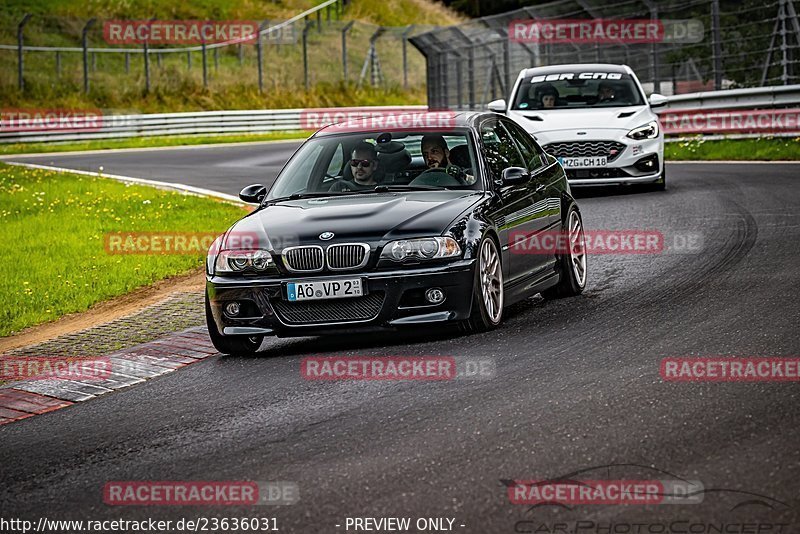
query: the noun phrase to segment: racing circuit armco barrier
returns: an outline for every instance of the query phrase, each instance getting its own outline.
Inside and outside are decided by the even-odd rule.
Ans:
[[[386,106],[315,109],[245,110],[131,115],[106,114],[100,110],[43,110],[0,109],[0,143],[58,142],[168,135],[248,134],[310,130],[349,118],[427,111],[427,106]],[[669,135],[694,134],[761,134],[782,135],[800,133],[800,85],[781,86],[694,93],[669,97],[667,106],[658,110],[665,133]]]

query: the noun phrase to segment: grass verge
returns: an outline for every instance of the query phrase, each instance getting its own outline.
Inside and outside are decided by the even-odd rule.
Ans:
[[[160,136],[118,139],[101,139],[77,142],[55,143],[20,143],[0,145],[0,155],[24,154],[92,150],[103,150],[133,148],[146,148],[195,145],[283,140],[305,139],[314,132],[308,131],[299,131],[297,132],[278,132],[262,134],[232,135],[170,136]]]
[[[159,280],[184,273],[202,265],[205,254],[108,254],[105,248],[105,235],[114,232],[221,232],[244,213],[242,208],[210,199],[119,182],[114,180],[8,166],[0,163],[0,242],[4,243],[5,251],[0,257],[0,268],[5,274],[0,280],[0,336],[7,336],[26,327],[52,320],[69,313],[83,311],[97,303],[126,293]]]
[[[700,138],[683,141],[665,143],[665,160],[670,161],[704,160],[771,161],[787,161],[800,160],[800,137],[764,137],[748,139],[728,139],[707,141]]]

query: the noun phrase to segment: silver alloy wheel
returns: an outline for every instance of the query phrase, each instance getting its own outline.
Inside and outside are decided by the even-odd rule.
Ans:
[[[497,324],[500,320],[503,304],[503,290],[502,269],[496,247],[492,238],[486,238],[482,243],[479,258],[479,267],[481,292],[485,309],[492,324]]]
[[[568,222],[569,240],[569,249],[570,261],[576,281],[581,289],[585,287],[587,266],[585,245],[585,239],[580,217],[577,211],[572,211]]]

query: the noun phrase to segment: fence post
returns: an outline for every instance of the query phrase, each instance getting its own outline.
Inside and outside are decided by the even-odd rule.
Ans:
[[[463,57],[461,53],[454,51],[453,54],[456,58],[456,75],[457,105],[457,109],[463,109]]]
[[[656,41],[654,40],[651,45],[651,46],[653,77],[653,93],[660,93],[660,69],[658,53],[658,46]],[[651,19],[654,23],[658,23],[658,8],[655,2],[648,1],[646,3],[650,11]],[[626,52],[627,50],[627,46],[625,46]]]
[[[97,20],[93,18],[87,22],[82,31],[83,66],[83,78],[84,92],[88,94],[89,90],[89,76],[88,53],[88,32]]]
[[[202,51],[202,59],[203,67],[202,71],[203,75],[203,82],[204,88],[208,88],[208,77],[207,54],[207,48],[206,43],[204,37],[201,43]],[[215,63],[216,61],[217,48],[215,48]]]
[[[351,29],[355,22],[356,21],[351,21],[345,25],[341,32],[342,48],[343,79],[346,86],[348,80],[348,71],[347,48],[347,32]]]
[[[407,27],[402,34],[402,50],[403,72],[403,84],[405,90],[408,86],[408,76],[407,53],[407,46],[408,36],[411,31],[413,31],[414,25],[412,24]]]
[[[316,21],[318,33],[321,33],[322,31],[321,11],[319,8],[316,12],[317,16],[317,23]]]
[[[788,70],[789,63],[787,54],[788,52],[786,18],[786,0],[781,0],[778,14],[778,18],[780,22],[781,50],[781,63],[782,69],[781,80],[783,85],[788,85],[789,81]]]
[[[125,68],[126,74],[130,74],[130,54],[129,52],[125,52],[124,57],[125,55]]]
[[[143,57],[144,55],[145,84],[145,92],[149,93],[150,91],[151,84],[150,77],[149,50],[148,41],[146,38],[143,44],[144,50]]]
[[[238,48],[238,53],[239,65],[242,66],[244,61],[244,52],[243,45],[239,43]]]
[[[265,28],[269,26],[269,20],[265,20],[259,27],[256,38],[257,63],[258,81],[259,93],[263,93],[263,66],[262,62],[263,58],[263,51],[262,32]]]
[[[475,93],[475,75],[474,71],[475,55],[474,45],[470,45],[468,55],[468,75],[469,83],[468,81],[469,93],[469,109],[476,110]]]
[[[307,46],[307,37],[309,29],[313,26],[313,23],[307,21],[304,28],[302,32],[302,46],[303,62],[304,82],[305,90],[308,91],[310,86],[309,85],[308,67]]]
[[[713,51],[712,55],[713,61],[713,73],[715,90],[721,90],[722,86],[722,58],[720,30],[719,0],[712,0],[711,7],[712,41]]]
[[[218,48],[214,48],[214,63],[215,73],[217,73],[219,68],[219,50]]]
[[[504,73],[504,87],[500,86],[503,93],[503,98],[510,99],[511,88],[514,82],[513,78],[514,74],[512,71],[511,58],[511,47],[510,36],[506,31],[505,33],[506,37],[504,41],[504,62],[505,66]]]
[[[20,91],[24,90],[24,70],[23,47],[23,31],[24,27],[32,15],[30,13],[26,13],[18,25],[17,31],[18,45],[17,47],[18,51],[18,87]]]

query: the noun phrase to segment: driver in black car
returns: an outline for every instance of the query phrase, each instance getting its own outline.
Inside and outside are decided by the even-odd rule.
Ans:
[[[378,164],[377,151],[373,145],[365,141],[362,141],[357,144],[352,153],[352,158],[348,163],[354,180],[340,180],[333,184],[328,192],[333,192],[354,191],[366,189],[373,189],[378,183],[376,179]]]
[[[468,173],[469,169],[464,169],[449,162],[450,151],[442,135],[435,134],[423,135],[421,142],[421,149],[424,160],[429,169],[441,168],[443,172],[447,173],[462,181],[467,185],[471,185],[475,183],[475,178],[472,174]]]

